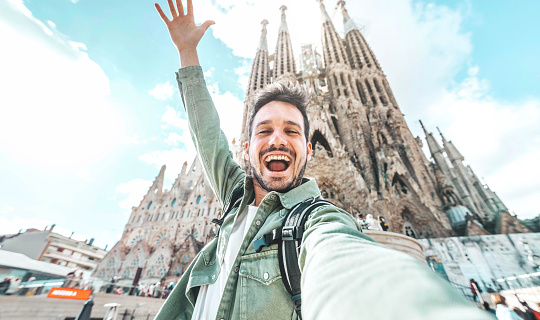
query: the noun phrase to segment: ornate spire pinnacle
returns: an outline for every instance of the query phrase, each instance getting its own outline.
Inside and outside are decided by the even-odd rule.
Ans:
[[[267,33],[266,25],[270,23],[265,19],[261,21],[262,28],[260,41],[258,46],[258,50],[268,50],[266,37]]]
[[[350,17],[345,7],[346,2],[344,0],[340,0],[337,4],[338,7],[341,6],[342,10],[344,29],[344,33],[346,34],[352,30],[358,30],[358,29],[354,22]]]
[[[442,138],[444,148],[448,156],[452,162],[456,161],[462,161],[465,159],[453,144],[452,141],[447,141],[437,126],[437,129],[439,132]]]
[[[320,4],[321,14],[321,18],[323,23],[329,21],[331,22],[331,19],[328,14],[323,3],[323,0],[317,0]]]
[[[443,142],[446,142],[446,140],[441,131],[439,128],[440,127],[436,127],[439,133],[442,138]]]
[[[281,12],[281,22],[279,30],[280,34],[283,31],[287,31],[288,33],[288,27],[286,21],[286,16],[285,12],[287,9],[288,8],[284,5],[283,5],[279,8]]]
[[[421,120],[419,120],[419,121],[424,132],[426,136],[426,139],[429,134],[425,127],[424,126]]]

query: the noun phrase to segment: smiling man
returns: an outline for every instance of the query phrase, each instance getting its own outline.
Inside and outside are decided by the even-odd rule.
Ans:
[[[312,153],[312,146],[308,140],[309,132],[309,123],[307,119],[306,108],[308,100],[304,91],[299,87],[276,83],[269,86],[257,96],[249,122],[248,127],[250,142],[245,144],[245,158],[249,161],[254,182],[255,192],[260,192],[261,200],[268,191],[286,192],[300,185],[307,165]]]
[[[220,128],[219,117],[206,86],[198,58],[196,47],[206,30],[213,22],[208,20],[200,26],[194,25],[192,0],[187,1],[186,14],[181,0],[168,0],[172,21],[156,3],[157,10],[167,27],[180,56],[181,68],[176,75],[188,118],[192,137],[208,179],[218,199],[230,212],[221,220],[222,224],[217,237],[205,246],[186,270],[155,319],[297,319],[301,313],[303,319],[492,319],[489,314],[475,307],[443,280],[419,261],[378,244],[363,234],[352,216],[341,209],[329,204],[320,206],[312,211],[303,226],[297,264],[301,271],[301,294],[289,295],[290,283],[284,279],[280,266],[278,243],[270,241],[261,246],[254,244],[279,228],[295,205],[321,199],[320,192],[315,180],[302,177],[313,148],[308,140],[309,126],[306,110],[308,100],[302,88],[291,84],[271,84],[256,98],[249,124],[249,141],[245,146],[245,158],[250,164],[250,176],[233,160],[225,135]]]

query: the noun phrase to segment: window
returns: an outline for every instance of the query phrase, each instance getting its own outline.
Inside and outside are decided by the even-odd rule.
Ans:
[[[159,217],[160,217],[160,213],[158,213],[156,217],[155,221],[158,221]]]
[[[187,263],[190,262],[190,256],[189,254],[185,254],[181,259],[182,264],[183,263]]]
[[[171,204],[171,206],[174,206],[177,200],[178,199],[174,198]]]
[[[147,209],[150,209],[152,205],[152,201],[150,201],[150,203],[148,205]]]
[[[158,275],[158,276],[163,277],[166,275],[166,269],[167,268],[163,267],[159,270]]]
[[[201,199],[201,198],[200,194],[197,198],[196,203],[197,204],[199,204]]]

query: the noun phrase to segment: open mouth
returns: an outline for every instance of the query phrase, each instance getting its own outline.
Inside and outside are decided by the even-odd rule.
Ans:
[[[266,167],[269,171],[276,172],[281,172],[287,170],[290,165],[291,161],[290,157],[289,157],[285,155],[269,155],[264,161]]]

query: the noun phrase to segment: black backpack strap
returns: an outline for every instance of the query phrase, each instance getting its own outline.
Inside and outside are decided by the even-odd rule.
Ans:
[[[330,202],[311,198],[301,203],[296,205],[288,214],[283,223],[281,230],[281,243],[278,248],[278,256],[282,280],[286,289],[289,293],[293,302],[297,316],[301,319],[301,272],[298,262],[298,258],[304,231],[304,225],[311,212],[318,207],[326,205],[334,205]]]
[[[239,207],[244,195],[244,188],[242,187],[233,190],[230,200],[226,206],[225,206],[219,219],[217,218],[212,219],[211,223],[214,223],[220,228],[222,225],[226,217],[234,207]],[[219,229],[218,229],[216,233],[216,237],[220,236],[219,235]]]

